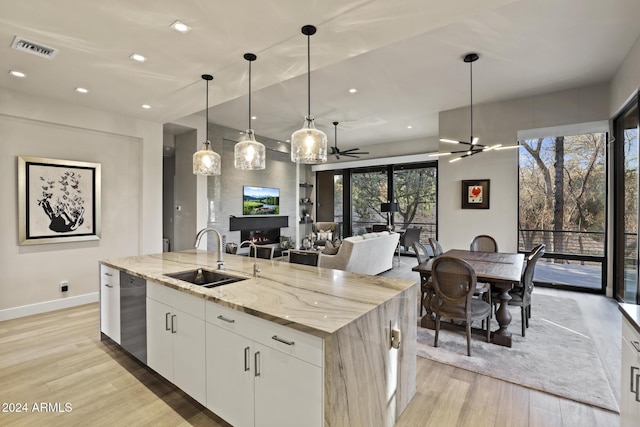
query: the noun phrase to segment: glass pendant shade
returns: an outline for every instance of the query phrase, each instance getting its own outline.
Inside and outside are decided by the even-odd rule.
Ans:
[[[314,164],[325,163],[327,160],[327,137],[325,133],[315,128],[313,117],[307,115],[303,128],[294,132],[291,138],[291,161],[298,163],[309,164]]]
[[[197,175],[202,175],[206,176],[219,175],[221,174],[221,159],[220,155],[211,149],[209,141],[205,141],[201,150],[193,154],[193,173]]]
[[[234,162],[235,168],[243,170],[261,170],[265,169],[265,146],[261,143],[256,141],[253,129],[248,129],[246,132],[245,139],[237,143],[234,147]]]
[[[193,174],[208,176],[221,174],[221,159],[220,155],[212,150],[210,142],[208,139],[209,134],[208,129],[208,93],[209,83],[213,78],[213,76],[208,74],[202,74],[202,79],[206,81],[206,89],[205,130],[205,142],[204,142],[201,150],[193,154]]]

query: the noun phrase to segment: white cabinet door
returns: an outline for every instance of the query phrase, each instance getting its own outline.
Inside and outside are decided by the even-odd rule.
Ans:
[[[256,344],[254,354],[257,353],[257,365],[253,368],[257,371],[255,379],[255,427],[262,427],[276,426],[283,427],[297,427],[301,426],[310,427],[323,425],[323,387],[322,368],[311,364],[264,345]]]
[[[172,308],[153,299],[146,298],[147,338],[147,365],[168,380],[173,382],[173,367],[174,363],[173,352],[173,338],[171,330],[171,324]]]
[[[640,418],[640,334],[636,333],[632,326],[628,324],[627,320],[623,318],[622,332],[621,367],[621,390],[620,413],[620,426],[625,427],[638,426]]]
[[[249,427],[254,425],[254,375],[253,342],[247,338],[207,322],[206,326],[207,384],[207,408],[231,424],[236,427]]]
[[[117,343],[121,345],[120,318],[120,296],[119,271],[101,264],[100,269],[101,274],[100,285],[100,330],[106,335]]]
[[[205,356],[205,321],[173,308],[172,316],[173,354],[173,383],[201,404],[206,405]]]

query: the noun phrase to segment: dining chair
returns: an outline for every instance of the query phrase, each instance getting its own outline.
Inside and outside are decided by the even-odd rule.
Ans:
[[[275,247],[271,246],[266,246],[256,245],[256,256],[257,258],[266,259],[273,259],[274,254],[275,250]],[[253,254],[254,249],[255,248],[251,247],[249,256],[254,258],[254,252]]]
[[[442,255],[444,251],[438,241],[434,238],[429,238],[428,241],[432,249],[434,257]]]
[[[477,235],[472,241],[470,245],[470,250],[477,252],[498,252],[498,246],[496,240],[492,236],[486,235]],[[479,283],[475,295],[483,299],[492,305],[491,283]]]
[[[492,237],[488,235],[477,235],[472,241],[470,247],[470,251],[493,252],[498,252],[498,246],[496,240]]]
[[[521,286],[513,289],[508,292],[511,297],[507,305],[515,306],[519,306],[521,310],[521,331],[522,337],[525,337],[525,332],[529,325],[529,319],[531,316],[531,298],[534,285],[533,278],[536,264],[539,258],[544,255],[546,246],[543,243],[533,248],[526,258],[526,266],[523,272],[521,280]],[[494,306],[499,302],[499,294],[495,293],[493,296]]]
[[[429,306],[431,302],[433,295],[433,288],[430,282],[430,275],[420,273],[421,285],[420,312],[420,318],[423,314],[425,302]],[[427,248],[422,244],[418,242],[413,242],[412,246],[416,255],[417,261],[419,265],[431,258],[431,256]]]
[[[386,224],[372,224],[371,229],[372,232],[378,232],[385,231],[389,231],[389,226]]]
[[[472,298],[476,285],[476,274],[472,266],[467,262],[461,259],[447,256],[441,256],[434,259],[431,271],[433,287],[435,292],[435,300],[432,305],[434,310],[436,327],[435,332],[434,347],[437,347],[440,327],[440,318],[443,317],[454,320],[461,320],[466,322],[467,354],[471,357],[471,325],[474,320],[486,320],[486,339],[489,343],[490,335],[490,320],[491,306],[485,301]]]

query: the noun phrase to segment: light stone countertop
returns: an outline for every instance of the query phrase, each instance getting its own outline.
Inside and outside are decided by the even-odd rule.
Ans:
[[[216,270],[217,252],[193,250],[102,260],[100,263],[148,280],[209,300],[234,309],[320,337],[327,337],[388,300],[399,296],[404,291],[418,284],[412,281],[376,276],[371,276],[296,264],[275,260],[257,259],[261,271],[258,278],[253,277],[254,258],[225,254],[225,274],[248,279],[214,288],[205,288],[165,276],[165,274],[185,271],[201,268],[211,270]]]
[[[619,303],[619,308],[623,315],[628,319],[630,323],[636,330],[640,335],[640,305],[631,304],[627,303]]]

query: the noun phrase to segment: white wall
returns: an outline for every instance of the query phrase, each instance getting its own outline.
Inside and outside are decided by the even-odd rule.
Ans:
[[[98,260],[107,258],[161,252],[162,248],[161,233],[162,125],[68,104],[48,99],[0,89],[0,187],[6,201],[0,209],[0,320],[96,300],[98,289]],[[17,158],[21,155],[100,163],[102,168],[102,238],[96,241],[25,246],[18,246],[17,189]],[[69,281],[69,291],[63,295],[58,289],[61,280]]]
[[[610,117],[614,117],[627,103],[627,102],[638,90],[640,86],[640,38],[638,38],[612,80],[610,87]]]
[[[495,237],[501,251],[517,251],[518,195],[518,152],[512,149],[478,154],[450,164],[446,157],[439,158],[438,203],[438,238],[444,249],[468,247],[473,237],[479,234],[488,234]],[[607,84],[507,101],[474,106],[474,136],[478,136],[482,144],[499,144],[508,145],[517,143],[517,131],[596,121],[608,119],[609,93]],[[490,210],[461,209],[461,180],[490,179]],[[459,109],[441,112],[439,118],[439,131],[442,138],[469,140],[469,108]],[[452,151],[452,144],[440,143],[440,151]]]

